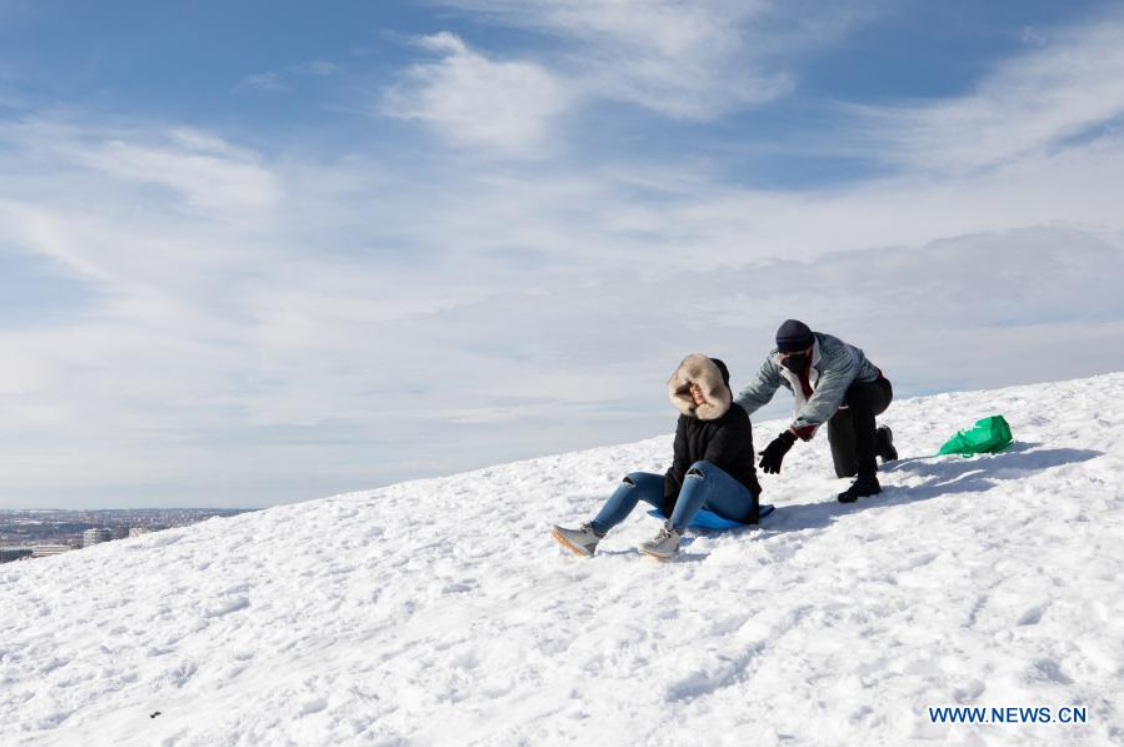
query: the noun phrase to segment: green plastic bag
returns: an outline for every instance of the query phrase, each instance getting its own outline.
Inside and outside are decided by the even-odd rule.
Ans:
[[[1012,443],[1013,439],[1009,425],[1003,416],[997,415],[979,420],[972,429],[960,431],[943,445],[938,455],[959,454],[966,457],[983,453],[999,453]]]

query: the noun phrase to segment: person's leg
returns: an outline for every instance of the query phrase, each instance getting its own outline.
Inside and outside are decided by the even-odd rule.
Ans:
[[[893,391],[891,382],[887,379],[883,378],[871,383],[869,392],[872,410],[875,415],[880,415],[887,410],[893,399]]]
[[[853,426],[857,472],[860,475],[874,475],[877,471],[877,444],[875,404],[881,400],[880,394],[881,388],[874,382],[863,384],[855,384],[846,392],[845,401],[850,411]]]
[[[638,472],[627,475],[614,493],[604,505],[592,523],[594,530],[599,534],[603,535],[626,518],[641,500],[658,508],[662,508],[663,502],[664,476],[655,474]]]
[[[876,426],[876,414],[885,411],[892,397],[892,390],[888,381],[881,380],[873,382],[853,385],[846,393],[845,400],[850,412],[853,426],[857,475],[855,482],[837,498],[840,502],[851,503],[859,498],[880,493],[881,489],[877,476],[878,436]]]
[[[857,473],[858,467],[856,447],[855,426],[850,408],[838,410],[828,422],[828,438],[836,475],[840,478],[852,477]]]
[[[693,464],[686,473],[683,486],[670,519],[672,527],[681,535],[703,507],[725,518],[741,522],[747,522],[755,518],[756,499],[747,488],[720,468],[708,462],[700,461]]]
[[[893,443],[893,434],[888,425],[876,426],[876,454],[883,462],[894,461],[898,458],[898,453]],[[891,382],[883,378],[875,382],[875,387],[871,393],[872,408],[876,416],[886,411],[893,399],[893,391]]]
[[[859,474],[874,474],[877,470],[877,458],[878,446],[876,416],[887,409],[892,399],[892,388],[888,380],[881,379],[874,382],[853,385],[846,394],[845,401],[851,414],[854,435],[856,468]]]

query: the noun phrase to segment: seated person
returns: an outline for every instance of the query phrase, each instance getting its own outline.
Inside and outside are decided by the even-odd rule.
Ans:
[[[611,528],[622,522],[641,500],[660,509],[669,519],[654,539],[639,546],[640,551],[659,559],[672,558],[678,550],[680,539],[700,509],[704,508],[725,518],[742,523],[757,523],[761,489],[756,476],[750,419],[745,410],[732,402],[728,369],[721,360],[694,353],[684,359],[668,383],[669,398],[680,412],[674,444],[674,461],[665,475],[637,472],[628,475],[593,520],[573,529],[555,526],[552,535],[555,540],[576,554],[588,557],[593,555],[599,542]]]

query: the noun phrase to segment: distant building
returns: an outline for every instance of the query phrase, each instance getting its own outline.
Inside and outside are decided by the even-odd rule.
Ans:
[[[83,534],[82,547],[88,547],[105,542],[112,541],[114,538],[112,530],[103,528],[92,528],[86,530]]]
[[[75,549],[68,545],[56,544],[49,544],[45,545],[37,545],[32,547],[32,558],[38,558],[60,554]]]
[[[150,533],[151,529],[144,527],[131,527],[128,532],[128,537],[138,537]]]
[[[113,539],[122,539],[127,538],[130,534],[130,529],[127,527],[122,525],[114,527],[113,532]]]
[[[0,563],[4,563],[13,561],[32,556],[33,552],[32,548],[28,547],[2,547],[0,550]]]

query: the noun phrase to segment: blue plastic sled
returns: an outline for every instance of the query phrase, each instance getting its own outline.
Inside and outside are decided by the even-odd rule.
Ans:
[[[731,520],[723,517],[704,508],[700,510],[690,525],[689,528],[719,530],[757,526],[759,524],[747,524]],[[775,511],[775,506],[771,504],[760,504],[759,509],[759,521]],[[656,508],[648,512],[650,516],[666,521],[667,517]]]

